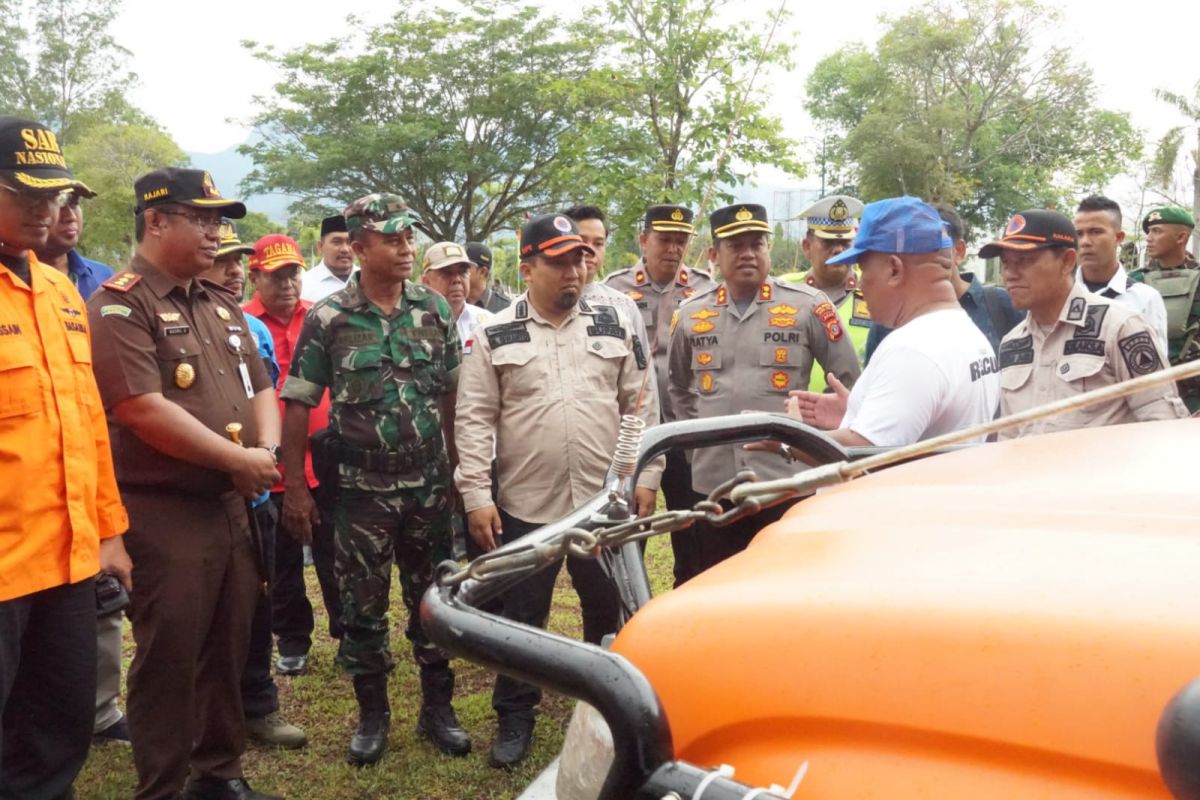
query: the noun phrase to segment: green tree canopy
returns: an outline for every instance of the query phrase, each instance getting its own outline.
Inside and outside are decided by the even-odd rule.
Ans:
[[[136,81],[136,76],[125,68],[130,52],[116,42],[108,30],[117,13],[118,0],[47,0],[37,5],[30,18],[22,18],[20,5],[12,0],[0,0],[0,74],[0,112],[33,118],[56,131],[63,145],[76,141],[89,128],[115,122],[148,123],[147,117],[129,104],[124,96]]]
[[[835,159],[850,169],[862,200],[908,194],[955,205],[968,221],[986,228],[998,224],[1015,210],[1032,206],[1071,207],[1080,194],[1098,189],[1141,154],[1141,139],[1125,114],[1094,107],[1096,88],[1089,68],[1075,61],[1065,47],[1038,47],[1038,37],[1059,25],[1057,13],[1035,3],[1010,0],[966,0],[952,5],[934,0],[900,17],[885,19],[888,28],[875,48],[849,47],[821,60],[808,80],[808,111],[840,139]]]
[[[593,78],[589,68],[591,43],[558,17],[504,0],[466,0],[461,8],[398,12],[388,24],[370,30],[359,22],[354,48],[341,43],[310,45],[284,55],[255,45],[257,56],[278,68],[284,76],[254,121],[263,139],[243,148],[258,165],[244,186],[251,192],[279,190],[339,208],[353,198],[375,191],[397,191],[421,215],[434,239],[482,239],[561,198],[554,170],[557,158],[599,112],[580,85]]]
[[[84,222],[80,250],[89,257],[104,262],[117,269],[124,265],[132,253],[134,245],[134,211],[135,203],[133,184],[136,178],[153,169],[168,166],[186,166],[188,161],[185,155],[168,135],[157,128],[134,124],[110,124],[90,130],[87,136],[65,148],[64,154],[69,166],[77,177],[99,194],[95,199],[84,201]]]

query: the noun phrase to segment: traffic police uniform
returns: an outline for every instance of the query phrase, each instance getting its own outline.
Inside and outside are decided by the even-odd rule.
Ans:
[[[614,306],[580,301],[559,326],[544,319],[523,294],[514,304],[485,323],[464,364],[456,415],[456,437],[460,458],[455,481],[468,512],[495,504],[501,513],[505,538],[510,541],[577,508],[599,491],[612,459],[622,414],[638,415],[648,426],[658,423],[658,408],[652,393],[642,396],[648,359],[638,340]],[[584,609],[584,639],[595,644],[617,627],[616,591],[595,560],[570,557],[566,562]],[[504,599],[504,617],[544,628],[561,561],[514,586]],[[585,247],[572,220],[562,215],[546,215],[527,222],[522,233],[522,255],[538,252],[552,256]],[[505,676],[498,676],[492,702],[499,716],[530,720],[542,691]],[[661,466],[652,462],[642,473],[637,485],[658,490]],[[499,499],[492,499],[490,471],[493,440],[497,461]]]
[[[837,313],[823,293],[806,285],[790,285],[768,275],[745,310],[740,310],[723,283],[682,303],[672,324],[668,364],[670,399],[678,419],[697,419],[757,411],[782,413],[790,390],[805,389],[814,361],[850,387],[862,370]],[[790,476],[797,469],[774,452],[747,451],[740,444],[694,450],[691,456],[692,484],[696,493],[706,495],[742,470],[752,469],[761,481]],[[744,548],[764,522],[783,513],[780,507],[727,527],[696,532],[701,538],[703,569]],[[715,240],[750,231],[771,231],[762,206],[738,205],[716,210],[710,218]]]
[[[666,422],[675,419],[668,392],[667,361],[670,322],[680,303],[697,294],[713,287],[715,283],[707,273],[681,265],[673,282],[660,286],[654,282],[643,261],[639,261],[634,267],[614,272],[605,278],[604,285],[625,294],[636,306],[643,320],[656,383],[661,418]],[[661,487],[668,509],[689,508],[693,498],[690,470],[685,452],[673,449],[668,452]],[[644,228],[661,232],[694,234],[693,212],[685,207],[667,204],[649,207],[644,218]],[[699,572],[694,536],[687,531],[671,533],[675,586],[679,585]]]
[[[1167,268],[1154,259],[1144,268],[1129,273],[1130,281],[1147,284],[1155,289],[1163,296],[1167,317],[1167,356],[1172,366],[1200,358],[1200,264],[1192,254],[1185,254],[1184,263]],[[1176,207],[1164,207],[1150,211],[1141,225],[1146,233],[1153,224],[1179,224],[1194,228],[1195,224],[1191,214],[1184,209]],[[1190,412],[1200,411],[1200,378],[1190,378],[1177,384],[1182,399]]]
[[[823,292],[837,310],[838,316],[858,358],[860,366],[865,362],[867,340],[871,322],[869,310],[859,286],[857,266],[849,269],[844,286],[833,288],[819,288],[811,271],[802,274],[804,283]],[[864,206],[858,199],[845,195],[834,195],[823,198],[800,214],[805,220],[807,231],[818,239],[852,241]],[[822,372],[814,372],[809,382],[808,391],[823,392],[826,388],[826,375]],[[800,275],[788,275],[787,280],[792,283],[800,279]]]
[[[109,415],[117,479],[131,519],[126,544],[134,565],[130,613],[137,649],[128,677],[127,715],[139,781],[136,798],[172,798],[192,771],[193,778],[227,781],[240,778],[245,738],[239,682],[246,660],[252,615],[260,582],[252,546],[246,503],[225,472],[177,459],[144,441]],[[159,393],[224,438],[229,424],[240,424],[244,441],[258,441],[251,397],[273,387],[234,297],[194,279],[185,287],[138,254],[129,268],[103,284],[87,303],[94,344],[94,369],[106,410],[141,394]],[[152,205],[171,203],[222,210],[230,218],[245,216],[244,205],[221,197],[206,172],[165,168],[140,177],[134,186],[139,213]]]

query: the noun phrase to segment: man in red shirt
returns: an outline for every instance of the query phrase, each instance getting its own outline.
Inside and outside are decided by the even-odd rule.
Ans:
[[[314,471],[311,448],[305,455],[305,469],[321,518],[313,530],[311,542],[302,542],[291,535],[276,536],[275,581],[272,588],[272,628],[278,640],[277,674],[298,676],[306,671],[312,633],[315,625],[312,606],[306,595],[303,571],[303,544],[311,544],[317,575],[329,620],[329,634],[337,640],[341,637],[341,607],[333,566],[332,492],[336,490],[336,481],[319,481]],[[248,263],[250,281],[254,288],[254,296],[243,308],[244,312],[261,320],[271,333],[281,376],[288,373],[304,319],[313,304],[300,298],[305,261],[296,242],[283,234],[271,234],[257,241]],[[309,436],[328,427],[329,398],[327,393],[322,402],[310,415]],[[282,510],[284,486],[282,480],[271,489],[272,501]]]

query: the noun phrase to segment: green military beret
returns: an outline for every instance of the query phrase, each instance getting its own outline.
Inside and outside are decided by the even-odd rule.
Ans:
[[[1183,208],[1175,206],[1165,206],[1151,210],[1144,219],[1142,225],[1144,232],[1148,232],[1150,226],[1157,224],[1178,224],[1194,228],[1195,221],[1191,213]]]

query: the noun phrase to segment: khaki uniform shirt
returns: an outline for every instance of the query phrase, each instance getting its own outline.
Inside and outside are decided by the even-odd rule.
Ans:
[[[648,347],[655,367],[658,392],[664,421],[677,419],[671,407],[667,382],[667,354],[669,338],[669,326],[674,312],[683,301],[714,286],[713,280],[707,273],[681,266],[673,283],[660,288],[653,282],[643,262],[639,261],[634,267],[612,273],[605,278],[604,284],[625,294],[634,301],[643,318],[649,343]]]
[[[559,327],[549,323],[523,295],[481,327],[479,337],[465,357],[460,375],[456,417],[456,440],[460,461],[454,478],[467,512],[492,505],[490,470],[494,443],[498,468],[499,506],[514,517],[534,524],[554,521],[578,507],[600,490],[612,460],[622,414],[638,415],[649,426],[658,423],[658,409],[647,381],[647,356],[614,307],[581,301]],[[657,491],[662,469],[660,460],[643,471],[637,484]]]
[[[1085,287],[1075,283],[1055,325],[1046,333],[1029,315],[1003,338],[998,357],[1001,374],[1001,416],[1005,416],[1163,369],[1166,357],[1151,324],[1125,305],[1087,292]],[[1173,419],[1188,416],[1173,384],[1168,383],[1131,395],[999,432],[1000,439],[1080,428],[1138,421]]]
[[[641,310],[634,300],[626,294],[603,283],[593,281],[584,286],[581,296],[590,306],[605,305],[613,305],[639,341],[644,352],[648,353],[650,340]],[[648,366],[649,378],[647,382],[647,393],[653,390],[655,397],[654,402],[659,404],[661,420],[662,401],[659,395],[656,364],[653,359],[649,359]]]
[[[134,396],[156,392],[185,410],[208,428],[226,438],[226,425],[233,422],[242,424],[241,441],[252,446],[258,439],[251,396],[274,388],[234,295],[196,279],[184,287],[138,255],[134,257],[129,270],[106,281],[87,303],[93,342],[93,368],[106,411]],[[152,447],[119,423],[109,414],[109,426],[117,480],[123,490],[130,487],[160,488],[202,495],[216,495],[234,489],[229,474],[178,459]],[[243,382],[243,373],[249,378],[249,392]]]
[[[715,287],[681,304],[672,327],[669,357],[669,390],[676,419],[695,419],[757,411],[784,413],[788,391],[807,389],[814,360],[826,371],[832,371],[850,388],[861,372],[856,354],[835,310],[823,293],[805,285],[791,285],[769,276],[745,312],[740,312],[724,286]],[[761,480],[791,476],[797,469],[775,453],[747,451],[739,444],[695,450],[692,454],[692,476],[695,492],[708,493],[743,469],[753,469]]]

